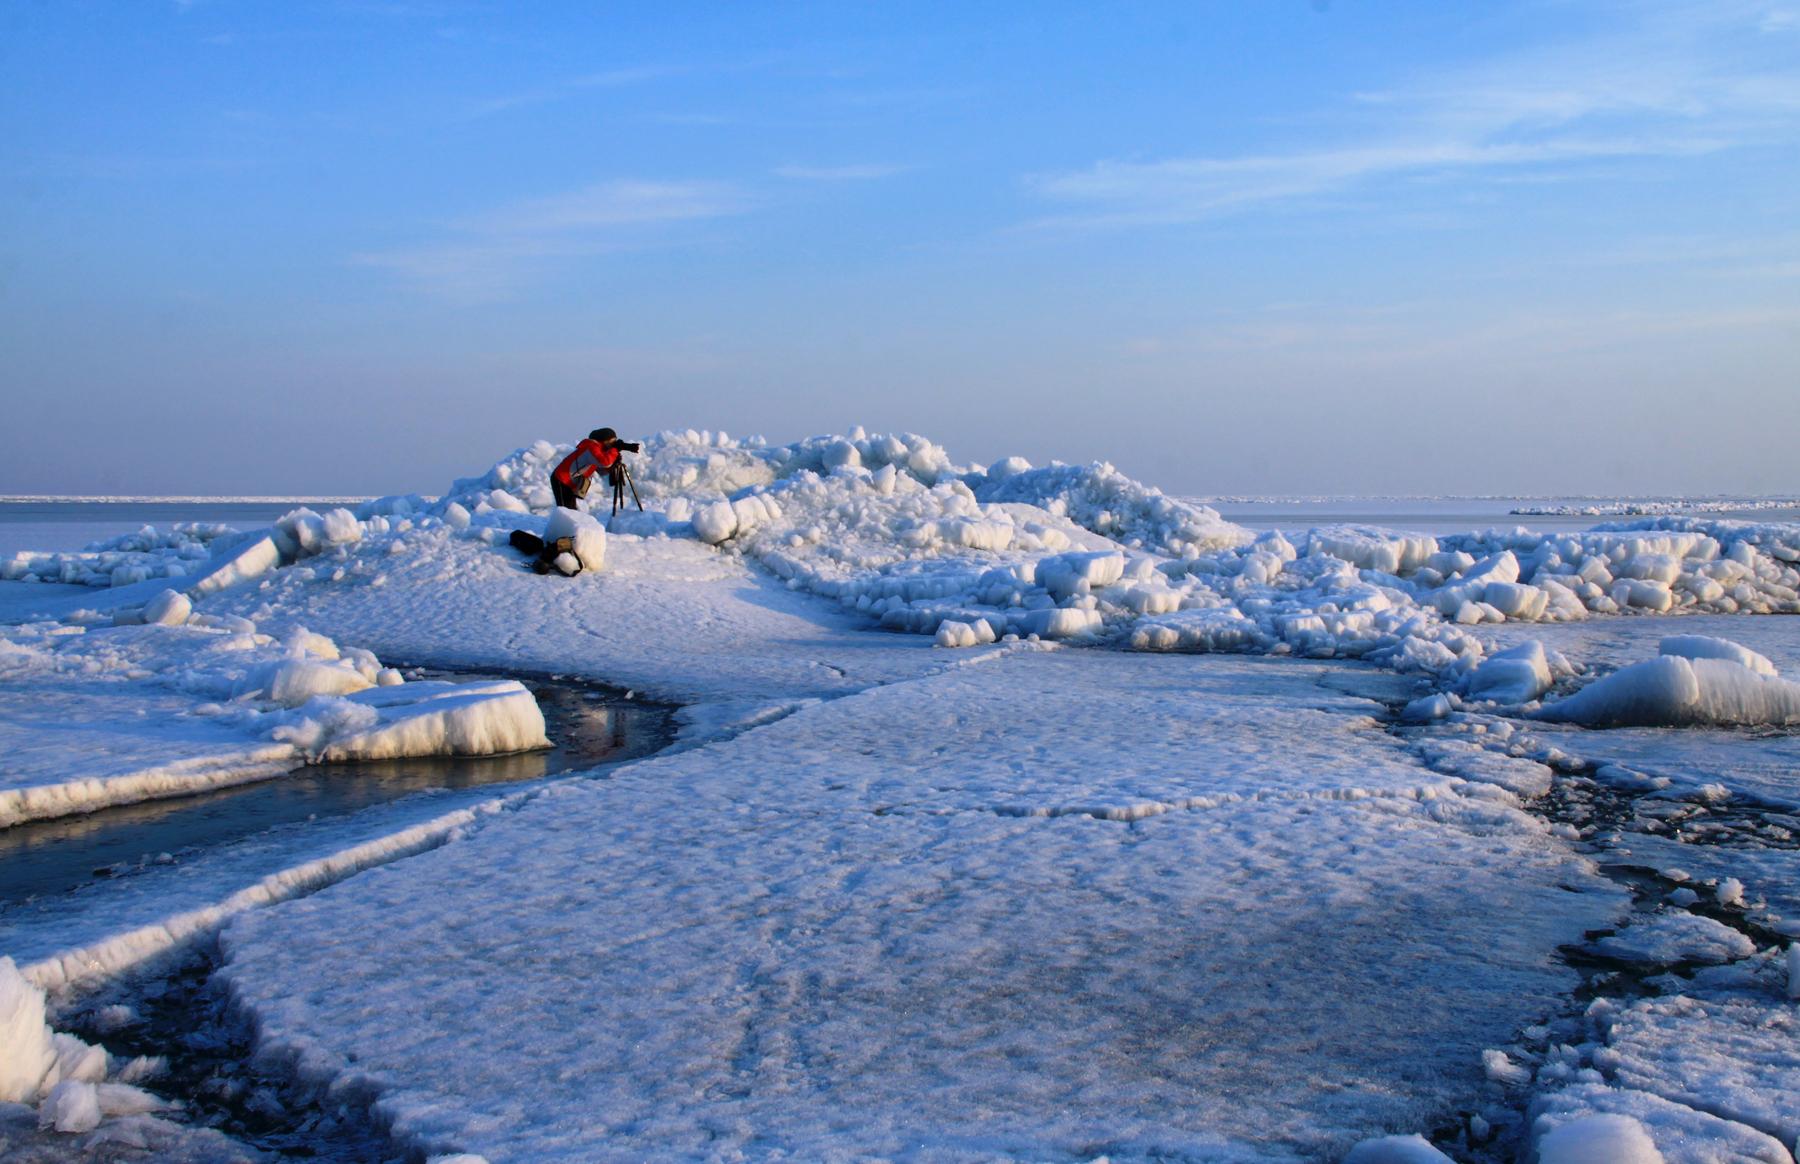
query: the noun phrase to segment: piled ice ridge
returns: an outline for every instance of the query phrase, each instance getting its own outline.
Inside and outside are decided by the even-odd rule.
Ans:
[[[84,584],[92,586],[124,585],[154,578],[182,578],[192,574],[241,535],[223,523],[182,522],[163,533],[152,526],[89,545],[85,550],[71,553],[17,553],[0,564],[0,579]]]
[[[1435,538],[1354,525],[1317,528],[1304,536],[1254,535],[1204,506],[1171,498],[1102,464],[1034,468],[1016,456],[982,468],[956,465],[942,447],[916,434],[872,435],[859,429],[778,446],[707,432],[664,432],[629,459],[647,511],[629,508],[607,523],[613,536],[692,538],[747,557],[798,589],[839,602],[891,630],[925,635],[950,648],[1018,637],[1103,639],[1142,650],[1249,651],[1317,657],[1359,657],[1463,685],[1485,652],[1469,628],[1493,622],[1575,620],[1600,612],[1800,612],[1800,526],[1666,518],[1550,536],[1516,529]],[[380,584],[384,560],[430,549],[420,538],[469,538],[500,544],[514,528],[544,535],[552,502],[548,474],[566,449],[541,441],[516,451],[479,476],[460,479],[439,499],[400,495],[322,514],[297,509],[271,529],[217,540],[215,555],[200,562],[187,547],[112,578],[75,555],[26,555],[7,565],[9,576],[123,581],[157,569],[197,578],[189,590],[198,597],[284,565],[321,580]],[[1462,693],[1478,699],[1530,701],[1547,687],[1540,668],[1523,660],[1495,670]]]
[[[1549,703],[1537,712],[1539,718],[1596,727],[1733,725],[1784,725],[1800,723],[1800,685],[1781,678],[1769,659],[1732,641],[1705,636],[1681,635],[1664,637],[1659,658],[1623,667],[1566,698]]]
[[[0,628],[0,701],[13,725],[0,731],[10,758],[0,782],[0,826],[275,775],[304,762],[444,754],[492,754],[547,746],[542,714],[529,690],[514,681],[404,682],[399,672],[383,666],[374,654],[298,628],[277,640],[248,619],[192,613],[187,597],[165,590],[143,608],[118,611],[110,625],[78,620],[30,623]],[[101,730],[120,718],[143,716],[134,762],[110,771],[100,755],[89,755],[85,774],[71,776],[64,749],[81,745],[84,714]],[[243,741],[216,762],[145,763],[154,737],[168,736],[178,752],[192,752],[196,724],[209,728],[205,736]],[[30,731],[31,702],[64,697],[66,709],[61,731],[48,741]]]
[[[1363,527],[1322,527],[1301,538],[1252,534],[1201,506],[1172,499],[1103,465],[1034,467],[1015,457],[982,469],[956,466],[939,446],[918,435],[871,435],[860,430],[776,447],[709,433],[663,433],[647,441],[636,475],[650,513],[627,512],[610,523],[614,533],[690,536],[746,554],[795,587],[838,601],[895,630],[932,635],[943,645],[973,645],[1011,634],[1056,638],[1100,635],[1145,650],[1250,650],[1324,657],[1353,655],[1454,679],[1482,661],[1482,646],[1463,628],[1487,622],[1573,619],[1628,610],[1800,611],[1800,533],[1795,527],[1668,520],[1553,536],[1514,531],[1436,538]],[[449,499],[481,524],[516,525],[548,499],[547,470],[559,452],[540,443],[453,487]],[[1491,697],[1519,690],[1534,699],[1547,684],[1513,683]]]

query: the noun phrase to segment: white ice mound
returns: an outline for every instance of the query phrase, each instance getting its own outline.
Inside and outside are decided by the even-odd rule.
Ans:
[[[1683,634],[1662,637],[1658,653],[1664,656],[1675,656],[1693,659],[1711,658],[1735,662],[1761,675],[1775,677],[1780,673],[1768,657],[1730,640],[1704,635]]]
[[[265,573],[279,566],[281,559],[280,552],[273,537],[265,536],[249,542],[213,560],[189,590],[197,597],[228,588]]]
[[[1084,466],[1058,465],[1009,473],[996,480],[987,475],[971,475],[969,482],[977,499],[985,504],[1011,502],[1037,506],[1130,548],[1148,550],[1179,558],[1246,545],[1253,540],[1252,532],[1227,521],[1209,507],[1172,498],[1119,472],[1110,464],[1100,463]]]
[[[1759,673],[1739,663],[1718,659],[1665,655],[1653,660],[1627,666],[1571,695],[1539,709],[1538,718],[1597,727],[1645,726],[1780,725],[1800,723],[1800,684]]]
[[[1421,1136],[1416,1134],[1404,1136],[1389,1136],[1364,1141],[1355,1146],[1343,1160],[1343,1164],[1450,1164],[1451,1158],[1434,1147]]]
[[[552,542],[565,538],[572,538],[574,555],[583,571],[599,571],[604,565],[606,549],[606,530],[596,519],[586,513],[556,506],[551,513],[546,526],[545,541]]]
[[[232,692],[235,697],[270,701],[284,707],[297,707],[317,696],[345,695],[371,687],[374,681],[348,660],[324,660],[313,658],[287,658],[252,667]]]
[[[704,506],[695,511],[691,520],[696,534],[701,541],[715,545],[722,544],[737,532],[737,517],[730,503],[722,499]]]
[[[176,626],[185,624],[192,613],[192,604],[187,595],[173,589],[165,589],[145,604],[143,613],[144,621],[149,624]]]
[[[1513,704],[1521,704],[1540,698],[1549,688],[1554,680],[1548,654],[1540,642],[1535,640],[1495,653],[1475,668],[1467,677],[1465,695],[1471,699]]]
[[[423,681],[370,688],[340,699],[317,700],[299,709],[290,737],[322,761],[368,760],[435,755],[490,755],[549,747],[543,715],[532,693],[516,680],[458,683]]]
[[[103,587],[132,584],[154,578],[182,579],[201,571],[218,545],[230,544],[238,535],[230,526],[220,523],[177,523],[164,533],[149,525],[139,531],[88,545],[83,551],[50,553],[20,552],[0,563],[0,578],[9,581],[28,580],[80,584]]]
[[[1561,1125],[1540,1139],[1537,1147],[1539,1164],[1665,1164],[1664,1159],[1641,1123],[1628,1115],[1603,1114],[1582,1117]]]

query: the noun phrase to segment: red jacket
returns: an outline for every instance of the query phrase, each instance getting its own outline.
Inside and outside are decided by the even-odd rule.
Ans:
[[[554,469],[553,476],[563,485],[573,487],[577,479],[584,479],[604,469],[610,469],[619,459],[618,449],[604,446],[591,439],[583,439],[567,457]]]

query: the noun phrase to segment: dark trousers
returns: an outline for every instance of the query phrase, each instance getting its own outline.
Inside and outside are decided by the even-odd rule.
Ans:
[[[550,481],[554,500],[557,506],[574,510],[578,509],[578,496],[572,487],[564,484],[553,476]]]

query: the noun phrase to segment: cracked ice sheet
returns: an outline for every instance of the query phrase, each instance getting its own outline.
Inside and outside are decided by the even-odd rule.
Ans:
[[[1800,809],[1800,733],[1788,730],[1713,728],[1635,728],[1591,729],[1570,725],[1517,721],[1522,729],[1576,757],[1598,764],[1618,764],[1648,775],[1669,777],[1673,793],[1693,793],[1705,785],[1722,784],[1736,793],[1773,805]]]
[[[1786,970],[1784,958],[1768,957],[1715,971],[1713,982],[1701,975],[1689,994],[1640,1000],[1614,1018],[1605,1047],[1594,1060],[1610,1073],[1616,1086],[1643,1091],[1723,1119],[1740,1123],[1792,1145],[1800,1135],[1800,1116],[1792,1099],[1800,1084],[1800,1052],[1795,1049],[1800,1026],[1793,1003],[1785,998]],[[1721,987],[1717,980],[1737,979]]]
[[[462,841],[235,922],[223,935],[229,986],[260,1027],[263,1047],[318,1083],[371,1089],[402,1140],[425,1151],[474,1150],[494,1161],[646,1157],[1054,1159],[1159,1155],[1214,1160],[1293,1160],[1329,1155],[1372,1133],[1421,1127],[1483,1094],[1480,1052],[1554,1010],[1575,979],[1552,951],[1617,918],[1625,898],[1526,817],[1446,790],[1423,802],[1410,793],[1446,783],[1359,721],[1367,705],[1316,683],[1325,667],[1261,660],[1060,653],[1029,655],[813,706],[727,742],[629,766],[607,784],[562,784]],[[1126,822],[1081,815],[1027,819],[988,808],[1209,792],[1271,795]],[[1332,798],[1350,787],[1391,792],[1359,801]]]
[[[94,806],[263,779],[298,767],[303,760],[294,746],[248,736],[239,728],[187,715],[195,703],[193,697],[135,682],[96,682],[89,679],[66,679],[34,673],[21,680],[0,681],[0,789],[22,791],[49,801]]]
[[[236,840],[190,852],[178,849],[165,864],[149,859],[137,867],[68,891],[20,901],[0,901],[0,950],[25,966],[165,923],[184,914],[216,906],[272,876],[384,839],[466,808],[491,812],[507,797],[527,792],[540,781],[507,785],[498,797],[494,786],[416,794],[324,821],[283,824]]]

